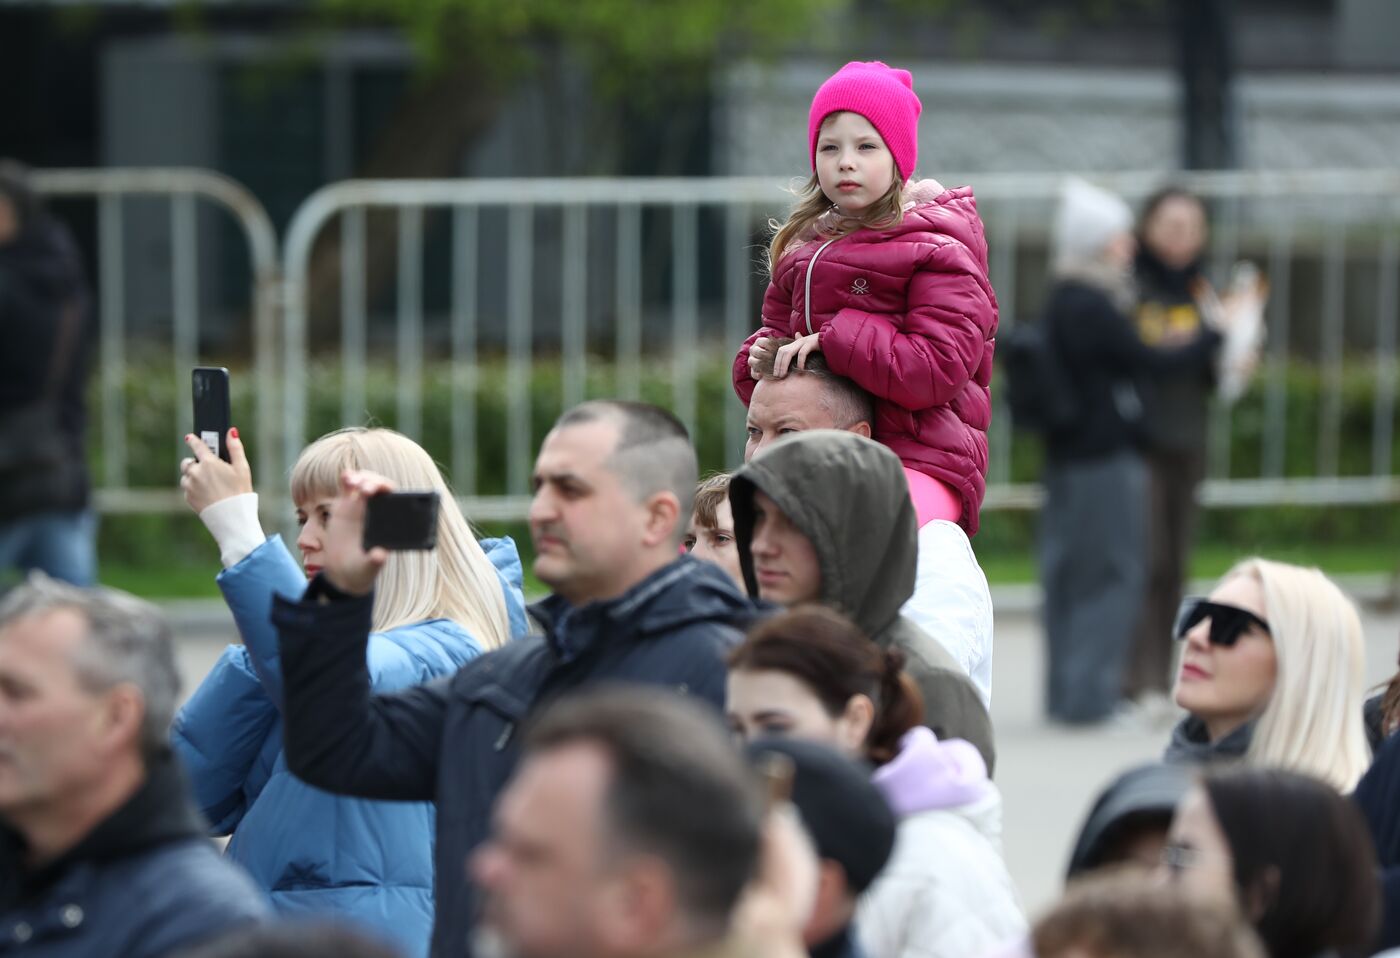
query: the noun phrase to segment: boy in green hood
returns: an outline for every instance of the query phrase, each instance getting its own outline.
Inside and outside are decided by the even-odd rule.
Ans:
[[[990,718],[973,682],[938,641],[900,613],[914,589],[917,546],[917,519],[900,459],[886,447],[854,433],[837,430],[813,430],[788,436],[760,453],[733,475],[729,492],[740,562],[750,596],[788,607],[811,600],[830,606],[854,620],[877,644],[899,648],[907,655],[907,670],[919,685],[925,701],[925,723],[941,738],[961,738],[978,747],[991,773],[996,752]]]

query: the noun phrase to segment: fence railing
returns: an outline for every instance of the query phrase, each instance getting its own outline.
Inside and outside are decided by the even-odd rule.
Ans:
[[[48,198],[91,199],[97,207],[97,311],[99,328],[100,402],[94,421],[98,427],[103,469],[95,478],[97,506],[104,512],[158,512],[182,509],[174,470],[167,485],[155,488],[132,487],[128,481],[127,346],[127,207],[134,198],[152,198],[168,204],[168,261],[160,265],[168,270],[171,311],[170,355],[175,397],[189,397],[191,368],[199,363],[200,303],[199,286],[200,234],[197,224],[197,204],[205,203],[230,214],[247,244],[250,266],[249,284],[256,391],[255,406],[258,480],[261,487],[281,487],[277,448],[279,372],[276,360],[277,297],[279,274],[277,235],[261,203],[244,186],[225,176],[203,169],[152,169],[48,170],[34,173],[34,189]],[[190,401],[176,402],[171,430],[172,446],[193,427]]]
[[[506,486],[511,495],[469,500],[469,507],[484,518],[522,517],[535,436],[530,429],[531,362],[542,352],[560,355],[564,379],[561,408],[581,399],[591,350],[588,335],[604,319],[620,395],[635,398],[644,356],[659,353],[670,366],[673,409],[693,428],[698,414],[696,374],[728,359],[757,321],[761,280],[756,264],[767,218],[781,214],[790,198],[779,179],[348,181],[325,187],[304,204],[291,223],[284,259],[287,285],[285,455],[291,456],[306,438],[307,274],[316,240],[337,223],[340,229],[342,405],[346,413],[363,409],[366,316],[366,218],[371,212],[396,218],[399,277],[393,320],[398,374],[397,421],[411,432],[420,420],[425,319],[423,261],[425,216],[440,211],[449,217],[451,279],[445,318],[453,368],[451,461],[455,482],[469,496],[477,489],[475,373],[484,327],[483,288],[503,290],[494,307],[507,368]],[[1231,411],[1222,405],[1214,412],[1207,503],[1219,505],[1369,503],[1400,499],[1400,486],[1391,475],[1396,387],[1397,278],[1400,260],[1400,171],[1187,173],[1173,179],[1203,196],[1213,207],[1214,226],[1208,259],[1219,276],[1240,256],[1260,262],[1273,283],[1267,351],[1261,369],[1265,415],[1259,475],[1231,474]],[[974,185],[987,229],[992,280],[1000,301],[1003,331],[1037,310],[1046,286],[1045,247],[1061,175],[995,175],[947,179]],[[1343,369],[1350,333],[1375,364],[1370,475],[1339,475]],[[1289,357],[1300,353],[1320,366],[1324,380],[1313,476],[1285,475],[1285,442],[1290,423],[1286,377]],[[1030,508],[1040,501],[1036,485],[1012,482],[1012,427],[1008,411],[999,406],[994,417],[988,508]],[[1160,173],[1093,176],[1136,203],[1165,181]],[[736,462],[743,448],[743,412],[735,401],[724,410],[726,454]],[[644,350],[644,330],[669,332],[669,349]],[[1322,278],[1295,289],[1294,270],[1304,267]],[[1348,276],[1360,267],[1374,267],[1368,280]]]
[[[449,466],[470,515],[485,520],[523,517],[537,436],[532,428],[532,379],[543,356],[560,364],[560,409],[586,398],[590,368],[605,362],[615,374],[613,394],[638,399],[646,370],[664,366],[672,409],[691,427],[721,419],[725,455],[733,465],[744,448],[744,412],[736,400],[716,409],[702,403],[699,377],[725,364],[757,321],[763,279],[759,266],[768,218],[781,215],[791,198],[781,178],[351,181],[330,185],[307,198],[290,222],[281,256],[271,222],[254,196],[235,182],[204,170],[112,170],[42,171],[35,182],[44,195],[94,199],[97,205],[101,379],[99,507],[109,512],[182,509],[173,486],[135,489],[129,482],[123,387],[127,364],[125,207],[135,197],[164,198],[169,204],[172,377],[181,397],[200,352],[198,203],[210,203],[231,213],[249,249],[259,487],[280,499],[287,467],[308,439],[308,372],[313,355],[330,356],[340,371],[340,422],[365,420],[367,382],[377,349],[391,346],[395,373],[394,424],[414,436],[424,423],[424,364],[444,358],[451,362]],[[1232,412],[1222,405],[1214,412],[1207,504],[1367,504],[1400,500],[1400,483],[1393,474],[1400,266],[1400,175],[1400,171],[1187,173],[1173,178],[1211,202],[1214,226],[1208,260],[1218,277],[1240,256],[1260,262],[1272,284],[1266,353],[1258,375],[1263,393],[1257,471],[1231,468]],[[974,185],[986,227],[1003,331],[1036,312],[1047,288],[1046,240],[1062,176],[996,174],[944,179]],[[505,363],[504,491],[483,489],[478,426],[480,373],[487,355]],[[1372,366],[1369,470],[1341,469],[1344,374],[1359,360]],[[1040,491],[1015,467],[1009,413],[999,405],[994,415],[987,509],[1034,508]],[[1302,357],[1321,371],[1320,405],[1316,412],[1289,408],[1289,357]],[[1161,173],[1091,176],[1135,203],[1164,182]],[[1303,428],[1315,432],[1310,475],[1288,466],[1288,440]],[[188,431],[187,404],[178,403],[172,436]]]

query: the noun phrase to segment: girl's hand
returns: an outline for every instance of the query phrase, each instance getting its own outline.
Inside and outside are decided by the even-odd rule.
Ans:
[[[762,378],[761,368],[768,366],[772,361],[772,346],[773,340],[767,337],[761,337],[750,346],[748,360],[748,366],[751,378],[757,381]]]
[[[225,463],[198,437],[192,434],[185,435],[185,442],[193,454],[193,458],[185,458],[180,462],[181,478],[180,484],[187,504],[197,514],[213,503],[242,494],[253,492],[251,470],[236,428],[230,428],[226,437],[232,463]]]
[[[776,378],[784,378],[791,368],[804,369],[807,357],[812,353],[820,351],[819,340],[819,334],[815,334],[799,337],[793,342],[778,349],[774,361],[774,374]]]

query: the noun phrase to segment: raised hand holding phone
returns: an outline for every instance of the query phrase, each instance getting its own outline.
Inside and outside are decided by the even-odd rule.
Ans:
[[[236,428],[230,426],[224,445],[231,461],[223,462],[197,434],[187,434],[184,441],[193,454],[180,462],[181,481],[180,485],[187,503],[196,514],[201,513],[208,506],[225,499],[254,491],[250,466]]]
[[[340,478],[340,493],[332,503],[324,540],[324,562],[322,573],[334,588],[351,595],[363,596],[371,592],[378,574],[387,560],[390,551],[377,546],[366,551],[363,546],[366,505],[371,497],[395,491],[395,483],[384,477],[368,471],[346,470]]]

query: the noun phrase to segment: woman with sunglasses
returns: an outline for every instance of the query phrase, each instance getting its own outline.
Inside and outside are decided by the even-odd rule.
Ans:
[[[1322,779],[1344,793],[1352,790],[1369,765],[1370,756],[1362,721],[1364,649],[1360,619],[1351,601],[1318,570],[1251,558],[1230,571],[1208,598],[1187,598],[1179,616],[1175,635],[1185,643],[1175,687],[1175,702],[1190,713],[1176,728],[1166,754],[1167,761],[1194,762],[1241,759],[1245,764],[1286,768]]]
[[[1220,904],[1233,903],[1261,937],[1270,958],[1320,958],[1337,955],[1371,954],[1381,915],[1380,890],[1370,835],[1361,813],[1333,789],[1310,777],[1276,769],[1238,769],[1208,775],[1184,796],[1175,814],[1160,867],[1163,877],[1189,895]]]

